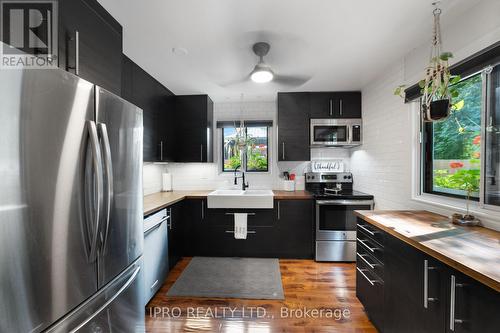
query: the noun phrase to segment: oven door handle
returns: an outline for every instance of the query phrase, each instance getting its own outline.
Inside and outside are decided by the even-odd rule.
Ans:
[[[369,205],[373,207],[374,201],[372,200],[317,200],[316,203],[318,206],[337,205],[353,206],[362,205]]]

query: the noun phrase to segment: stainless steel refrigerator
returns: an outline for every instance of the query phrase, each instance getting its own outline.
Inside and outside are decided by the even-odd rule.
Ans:
[[[144,316],[142,268],[143,234],[142,155],[143,130],[142,123],[142,110],[118,97],[72,74],[56,69],[27,70],[0,70],[0,250],[0,332],[144,332]]]

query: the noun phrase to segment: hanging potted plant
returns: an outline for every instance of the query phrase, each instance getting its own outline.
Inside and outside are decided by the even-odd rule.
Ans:
[[[448,60],[454,56],[449,52],[442,52],[441,47],[441,42],[440,19],[441,9],[435,8],[433,12],[434,18],[433,38],[429,63],[425,71],[425,78],[419,82],[419,87],[421,88],[422,100],[421,108],[424,121],[430,122],[444,120],[449,116],[453,106],[450,99],[458,96],[458,92],[451,89],[452,85],[460,81],[460,76],[455,76],[451,75],[449,67]],[[404,85],[396,88],[394,94],[404,97]]]

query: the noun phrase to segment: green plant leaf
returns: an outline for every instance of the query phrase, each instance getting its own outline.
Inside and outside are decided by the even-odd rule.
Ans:
[[[459,82],[460,82],[461,78],[461,76],[457,75],[456,76],[452,76],[450,82],[451,85],[455,84]]]
[[[420,80],[418,84],[420,88],[424,88],[425,86],[425,80]]]
[[[465,102],[464,100],[460,100],[459,102],[453,104],[452,107],[454,111],[458,111],[462,109],[464,106]]]
[[[453,58],[453,54],[450,52],[445,52],[441,53],[441,54],[439,58],[443,61],[447,61],[451,58]]]

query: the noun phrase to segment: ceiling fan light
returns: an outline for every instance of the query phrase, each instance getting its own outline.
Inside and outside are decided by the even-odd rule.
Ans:
[[[253,72],[252,72],[251,76],[251,80],[257,83],[266,83],[272,81],[274,76],[272,72],[273,71],[271,71],[267,69],[260,69]]]

